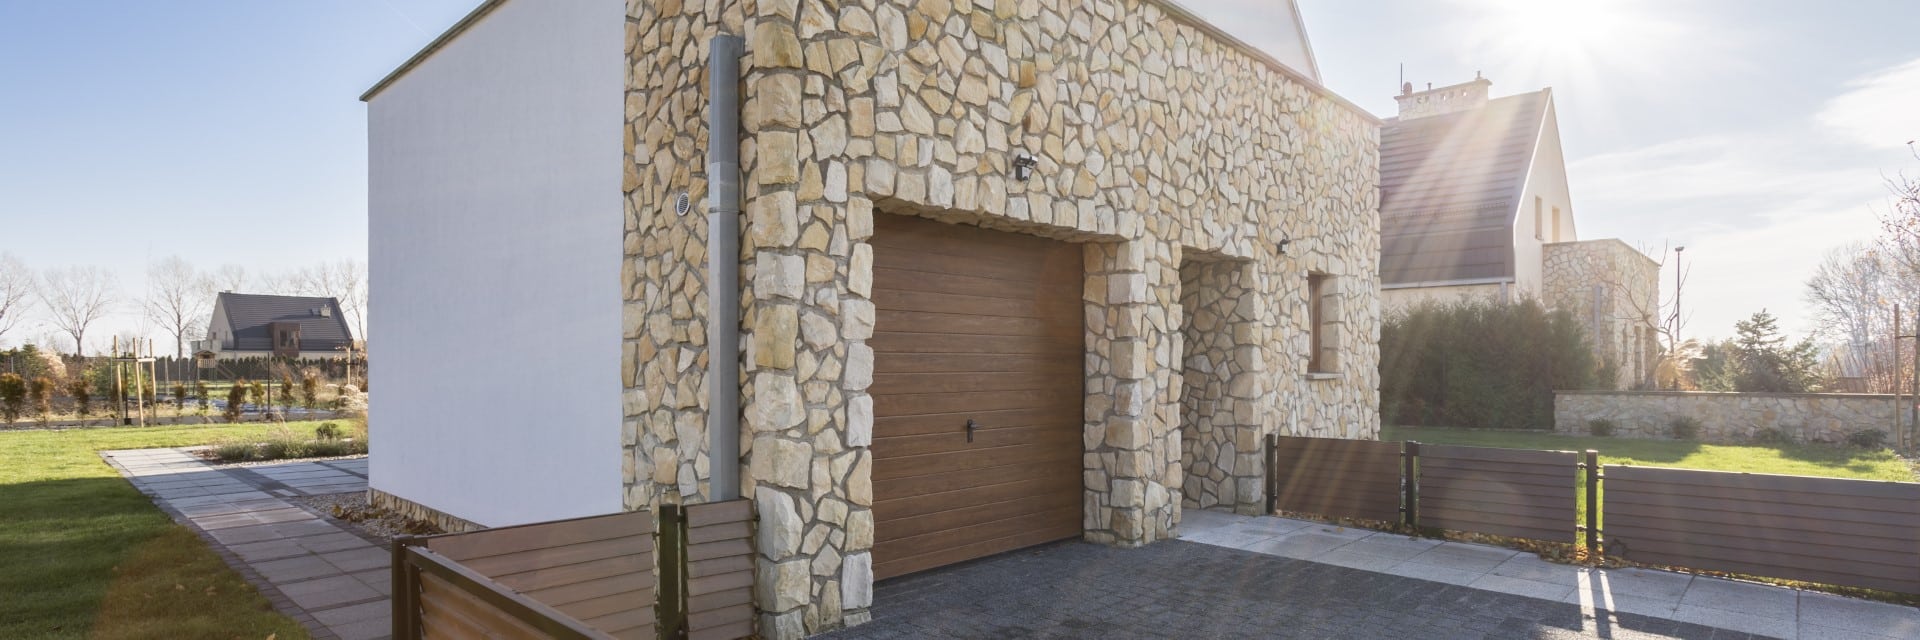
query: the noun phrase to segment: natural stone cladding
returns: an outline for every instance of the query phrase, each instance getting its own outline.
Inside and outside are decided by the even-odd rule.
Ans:
[[[708,499],[704,374],[708,365],[743,367],[742,487],[758,508],[756,601],[760,636],[787,639],[867,620],[871,603],[873,371],[872,249],[874,215],[909,215],[1083,243],[1086,275],[1085,539],[1115,545],[1139,545],[1176,536],[1189,462],[1203,480],[1190,500],[1248,511],[1262,503],[1258,443],[1267,432],[1370,439],[1378,434],[1378,122],[1344,101],[1157,2],[1138,0],[629,0],[625,411],[628,508]],[[742,354],[709,354],[705,347],[705,57],[708,38],[721,32],[744,35]],[[1335,276],[1326,309],[1342,343],[1339,372],[1306,376],[1310,339],[1305,297],[1309,272]],[[1012,160],[1023,152],[1039,161],[1030,181],[1014,180]],[[672,202],[684,192],[696,205],[676,216]],[[1183,437],[1201,451],[1183,455]]]
[[[1618,239],[1544,244],[1543,263],[1543,299],[1549,307],[1570,312],[1586,330],[1596,359],[1616,366],[1616,379],[1604,382],[1621,389],[1651,386],[1658,352],[1655,324],[1659,308],[1659,263]]]
[[[1700,441],[1735,444],[1751,442],[1766,429],[1797,442],[1843,443],[1852,432],[1877,429],[1891,436],[1898,405],[1893,395],[1694,392],[1621,392],[1559,391],[1555,398],[1555,430],[1567,434],[1588,434],[1591,420],[1611,420],[1615,437],[1648,438],[1670,438],[1672,423],[1677,417],[1690,417],[1700,421]]]

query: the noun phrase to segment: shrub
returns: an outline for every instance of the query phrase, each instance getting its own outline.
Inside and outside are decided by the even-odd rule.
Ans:
[[[187,396],[187,388],[185,384],[177,381],[172,387],[174,404],[177,410],[184,409]]]
[[[53,411],[51,399],[56,385],[53,379],[44,375],[34,377],[28,381],[27,393],[29,404],[39,422],[44,426],[49,420]]]
[[[1552,426],[1554,391],[1593,388],[1598,367],[1581,324],[1568,312],[1551,312],[1534,300],[1506,304],[1488,299],[1425,303],[1390,315],[1384,320],[1380,339],[1382,417],[1386,424],[1502,428],[1540,428]]]
[[[209,410],[211,401],[209,389],[204,381],[195,381],[196,394],[199,405],[200,411],[203,414]]]
[[[338,440],[341,436],[341,431],[338,425],[332,422],[324,422],[315,428],[315,437],[322,441]]]
[[[302,372],[300,383],[304,405],[309,411],[317,409],[319,405],[319,394],[321,378],[320,373],[317,369],[309,367]]]
[[[237,422],[242,418],[243,406],[247,401],[252,387],[246,380],[242,379],[234,382],[227,395],[227,403],[223,414],[228,422]]]
[[[252,381],[246,384],[248,384],[253,402],[266,409],[270,409],[270,404],[269,387],[264,383],[260,381]]]
[[[1846,442],[1855,447],[1875,450],[1885,448],[1888,436],[1885,431],[1877,429],[1862,429],[1850,432],[1846,436]]]
[[[0,415],[10,425],[15,422],[25,408],[28,389],[26,381],[18,374],[9,372],[0,375]]]
[[[1672,419],[1669,424],[1669,433],[1674,439],[1685,440],[1698,440],[1703,425],[1698,419],[1691,416],[1679,416]]]
[[[211,454],[218,460],[229,462],[242,462],[254,459],[258,448],[254,443],[231,440],[223,440],[213,444],[210,450]]]
[[[85,419],[91,412],[92,387],[88,379],[83,375],[74,377],[67,382],[67,393],[73,399],[77,415]]]
[[[295,384],[292,377],[289,375],[281,377],[280,386],[280,403],[283,419],[289,413],[294,403],[294,390]]]
[[[1588,428],[1591,435],[1598,437],[1611,437],[1615,433],[1616,426],[1613,421],[1606,419],[1593,419],[1588,422]]]
[[[1768,427],[1757,430],[1750,436],[1750,440],[1755,444],[1775,446],[1795,444],[1795,439],[1791,433],[1781,428]]]

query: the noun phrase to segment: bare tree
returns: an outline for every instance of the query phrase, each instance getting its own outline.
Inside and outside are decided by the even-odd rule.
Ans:
[[[367,297],[366,270],[364,263],[354,260],[342,260],[337,262],[322,262],[312,266],[285,273],[273,280],[277,283],[273,288],[278,294],[336,298],[351,324],[356,338],[365,339],[365,313]]]
[[[7,332],[19,325],[31,303],[30,294],[33,290],[34,280],[32,272],[22,261],[10,254],[0,252],[0,337],[4,337]]]
[[[114,280],[108,272],[93,266],[74,266],[61,269],[49,269],[42,278],[37,289],[40,299],[45,305],[54,326],[73,338],[76,355],[84,355],[85,347],[84,339],[87,328],[112,311],[116,294]]]
[[[1868,391],[1883,392],[1893,388],[1896,372],[1906,371],[1908,363],[1895,361],[1892,355],[1893,305],[1900,304],[1911,312],[1920,301],[1920,284],[1900,276],[1902,259],[1889,254],[1885,247],[1862,242],[1842,246],[1830,251],[1806,283],[1806,299],[1813,307],[1819,325],[1815,332],[1817,337],[1838,347],[1837,358],[1842,364],[1840,375],[1850,377],[1854,374],[1865,376]]]
[[[196,339],[205,328],[212,286],[208,277],[201,274],[188,262],[175,255],[155,262],[148,267],[150,293],[145,309],[148,317],[175,338],[176,357],[184,357],[185,345],[189,340]]]
[[[243,292],[248,282],[248,276],[245,268],[236,264],[223,264],[209,275],[213,287],[218,291]]]

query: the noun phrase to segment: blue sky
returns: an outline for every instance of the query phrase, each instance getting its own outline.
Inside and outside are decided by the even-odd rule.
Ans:
[[[1777,0],[1301,0],[1312,43],[1328,86],[1381,116],[1390,115],[1401,62],[1411,83],[1449,84],[1483,72],[1499,95],[1554,86],[1582,237],[1619,237],[1637,245],[1685,244],[1694,270],[1686,293],[1695,335],[1728,335],[1733,321],[1763,306],[1780,313],[1794,331],[1808,330],[1800,286],[1823,250],[1872,235],[1882,173],[1920,168],[1901,144],[1920,136],[1919,3],[1893,0],[1817,3]],[[0,247],[38,268],[81,262],[117,271],[124,296],[140,294],[147,260],[177,253],[207,268],[234,262],[256,273],[281,271],[324,260],[365,257],[365,116],[358,94],[472,8],[476,0],[211,1],[187,3],[0,0]],[[1186,0],[1189,6],[1257,45],[1282,16],[1265,0]],[[138,324],[130,306],[96,333],[103,337]]]

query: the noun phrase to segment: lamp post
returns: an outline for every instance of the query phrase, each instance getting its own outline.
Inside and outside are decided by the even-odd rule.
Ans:
[[[1680,341],[1679,333],[1681,322],[1681,302],[1682,274],[1681,261],[1685,246],[1677,246],[1675,250],[1675,297],[1674,312],[1672,322],[1672,334],[1673,348],[1677,349]]]

